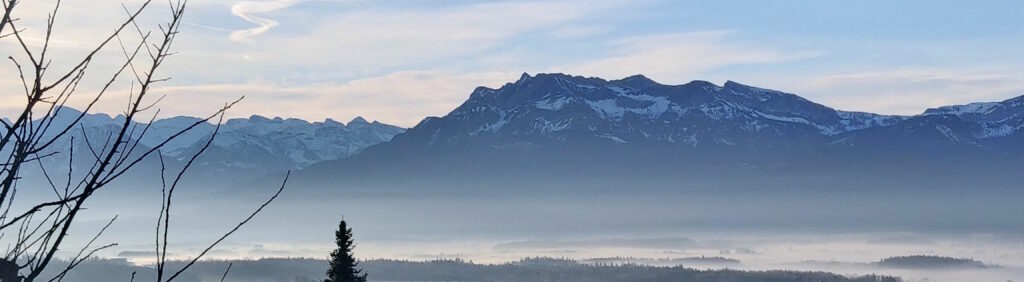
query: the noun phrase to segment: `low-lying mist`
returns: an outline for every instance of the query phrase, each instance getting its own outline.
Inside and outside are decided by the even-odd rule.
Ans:
[[[899,191],[780,191],[752,190],[742,193],[713,193],[700,189],[654,192],[619,193],[609,192],[581,194],[529,186],[531,193],[451,194],[428,187],[405,191],[339,188],[334,190],[292,186],[260,216],[208,255],[210,259],[305,258],[325,259],[333,246],[334,227],[342,217],[353,227],[357,244],[356,256],[362,259],[391,259],[421,261],[440,259],[461,259],[478,263],[504,263],[530,257],[550,257],[589,261],[614,258],[633,258],[638,263],[676,260],[689,267],[719,269],[825,271],[853,275],[878,273],[897,276],[912,281],[1004,281],[1024,278],[1024,240],[1019,228],[1023,221],[1015,216],[1020,194]],[[98,255],[109,258],[123,258],[140,266],[153,262],[153,232],[159,205],[159,189],[143,186],[121,185],[100,192],[118,196],[98,197],[73,231],[67,255],[87,240],[114,214],[120,217],[101,240],[121,244]],[[245,191],[204,187],[198,182],[180,188],[172,209],[170,257],[186,258],[194,255],[252,210],[274,187],[251,186]],[[991,268],[904,268],[873,265],[886,257],[920,255],[976,259]],[[710,264],[684,260],[699,257],[735,260],[739,263]]]

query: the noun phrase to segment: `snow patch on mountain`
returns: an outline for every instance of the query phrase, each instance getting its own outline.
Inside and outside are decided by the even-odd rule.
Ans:
[[[604,138],[612,141],[616,143],[622,144],[629,143],[617,136],[610,134],[604,134],[599,136],[602,138]]]
[[[621,119],[627,112],[648,117],[655,118],[666,112],[669,108],[670,102],[666,99],[662,97],[654,97],[646,95],[639,95],[637,96],[620,96],[619,98],[595,100],[587,100],[586,102],[595,112],[600,113],[602,117],[612,119]],[[646,104],[645,106],[632,107],[620,105],[624,102],[622,99],[626,99]]]
[[[935,129],[938,131],[947,138],[955,143],[959,143],[960,142],[960,138],[954,133],[952,129],[945,125],[940,124],[935,126]]]
[[[484,142],[500,144],[528,140],[531,144],[562,143],[583,139],[638,144],[649,142],[711,146],[745,147],[750,146],[771,148],[799,141],[827,143],[843,139],[839,144],[852,145],[876,137],[850,138],[862,132],[872,135],[890,131],[884,128],[900,125],[908,129],[891,131],[907,134],[924,130],[937,130],[942,138],[963,143],[1017,134],[1024,125],[1024,108],[1011,106],[1015,103],[1024,105],[1024,98],[1013,99],[998,103],[977,103],[931,109],[928,114],[949,113],[961,115],[957,118],[938,120],[928,126],[905,123],[919,116],[880,115],[871,113],[839,111],[786,92],[749,86],[730,81],[720,86],[704,81],[695,81],[680,85],[663,85],[639,75],[616,80],[558,74],[524,74],[518,81],[506,84],[498,89],[478,87],[468,101],[437,123],[422,123],[424,143],[439,142],[456,145],[477,139],[466,137],[486,135],[499,138],[478,139]]]
[[[251,168],[264,166],[268,163],[294,168],[301,168],[321,161],[345,158],[361,151],[370,146],[389,141],[406,129],[377,122],[369,122],[361,117],[355,117],[348,125],[330,119],[320,122],[310,122],[299,119],[269,118],[256,115],[247,118],[228,119],[220,127],[195,117],[179,116],[156,120],[150,124],[132,123],[131,138],[138,140],[145,127],[145,135],[141,135],[140,145],[150,148],[158,146],[171,136],[177,136],[162,146],[160,152],[169,159],[185,160],[200,148],[217,129],[217,135],[206,155],[208,163],[218,163],[228,167],[238,167]],[[107,132],[118,132],[124,123],[124,116],[111,117],[105,114],[85,114],[79,124],[54,148],[67,148],[70,144],[70,137],[84,134],[97,143],[107,137]],[[75,120],[82,113],[72,108],[62,108],[52,123],[55,127],[64,127]],[[75,138],[76,144],[85,139]],[[181,132],[190,127],[189,131]]]
[[[910,117],[904,116],[883,115],[860,112],[836,111],[840,119],[841,131],[848,132],[871,128],[889,126],[908,119]]]
[[[990,138],[1007,136],[1012,134],[1019,130],[1024,126],[1016,126],[1016,127],[1005,124],[982,123],[982,131],[975,136],[981,138]]]
[[[566,105],[571,103],[574,99],[571,97],[559,97],[557,98],[549,99],[536,102],[535,105],[538,109],[548,110],[552,111],[556,111],[562,109]]]
[[[1003,105],[998,102],[979,102],[977,103],[972,103],[965,105],[944,106],[942,107],[926,110],[925,115],[948,114],[957,115],[972,114],[983,115],[991,113]]]
[[[497,132],[509,124],[512,120],[509,114],[504,111],[496,111],[499,115],[497,121],[491,122],[486,124],[470,134],[471,135],[478,135],[482,133],[493,133]]]
[[[561,131],[567,129],[571,126],[573,118],[570,118],[554,122],[550,121],[545,118],[538,118],[534,124],[533,129],[537,130],[542,133],[548,133]]]

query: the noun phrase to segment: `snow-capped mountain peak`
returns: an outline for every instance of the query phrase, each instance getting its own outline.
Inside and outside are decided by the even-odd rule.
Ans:
[[[960,119],[977,125],[978,129],[971,130],[970,135],[982,139],[1009,136],[1021,131],[1024,127],[1024,95],[999,102],[979,102],[962,105],[956,105],[927,109],[921,116],[927,116],[948,115],[955,116]]]
[[[1003,106],[1003,104],[998,102],[977,102],[964,105],[943,106],[943,107],[929,109],[925,111],[925,115],[947,114],[958,115],[983,115],[988,114]]]
[[[744,140],[784,142],[789,135],[810,136],[833,136],[856,130],[888,125],[900,121],[901,117],[837,111],[789,93],[749,86],[730,81],[721,86],[705,81],[695,81],[681,85],[663,85],[641,75],[611,81],[598,78],[555,74],[522,75],[519,80],[496,89],[480,87],[473,91],[468,100],[445,117],[422,123],[412,131],[430,131],[431,141],[455,145],[468,140],[465,136],[494,136],[486,140],[501,140],[500,136],[562,142],[573,139],[587,139],[608,140],[618,143],[647,142],[729,144],[745,144]]]
[[[317,162],[348,157],[370,146],[390,141],[394,136],[406,131],[402,128],[376,122],[370,123],[358,116],[347,125],[330,119],[320,122],[310,122],[300,119],[275,117],[271,118],[254,115],[248,118],[229,119],[222,124],[212,146],[204,155],[204,165],[216,169],[242,167],[251,169],[270,166],[276,169],[291,169],[304,167]],[[174,160],[187,158],[207,141],[215,129],[215,124],[203,122],[163,146],[161,152],[169,159]],[[196,124],[202,119],[186,116],[177,116],[156,120],[151,124],[140,142],[142,146],[153,147],[183,129]],[[72,129],[72,135],[89,134],[94,139],[106,136],[108,132],[116,132],[123,124],[125,116],[112,117],[101,113],[85,115],[80,122],[85,131],[77,127]],[[63,107],[54,118],[53,126],[59,128],[71,123],[81,112],[72,108]],[[136,134],[141,133],[146,124],[136,122]],[[67,148],[67,143],[54,148]],[[85,139],[79,138],[75,142]]]
[[[358,116],[354,118],[347,124],[350,126],[354,124],[369,124],[369,122],[367,120],[360,116]]]
[[[728,146],[781,147],[810,142],[834,142],[866,131],[915,122],[915,116],[880,115],[872,113],[841,111],[813,102],[794,94],[728,81],[721,85],[699,80],[680,85],[664,85],[639,75],[616,80],[556,74],[522,75],[516,82],[506,84],[497,89],[478,87],[464,103],[445,116],[426,120],[410,130],[406,139],[425,138],[425,143],[455,146],[480,142],[500,147],[508,143],[539,143],[568,144],[582,139],[615,144],[654,143],[677,144],[684,146]],[[933,131],[940,127],[945,135],[954,134],[962,144],[971,144],[970,138],[989,138],[1012,135],[1024,125],[1024,97],[996,103],[980,103],[931,109],[923,116],[955,112],[961,121],[975,124],[976,128],[967,129],[957,124],[933,124],[953,122],[953,120],[935,120],[921,124]]]

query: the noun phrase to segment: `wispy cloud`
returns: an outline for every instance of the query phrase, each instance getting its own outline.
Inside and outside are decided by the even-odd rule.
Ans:
[[[201,115],[225,102],[246,94],[247,100],[232,113],[321,119],[328,117],[343,119],[357,115],[410,127],[427,115],[443,115],[462,102],[476,85],[497,87],[524,72],[562,72],[613,79],[641,73],[668,85],[699,79],[720,81],[726,79],[792,92],[836,108],[887,113],[918,113],[926,107],[985,100],[998,100],[1024,93],[1024,74],[1015,69],[1021,60],[1011,55],[1017,39],[978,39],[962,48],[927,48],[919,52],[920,41],[895,42],[912,48],[894,48],[894,42],[834,42],[808,39],[799,33],[774,33],[746,25],[728,25],[733,21],[695,21],[701,14],[675,13],[673,2],[639,1],[451,1],[414,3],[366,1],[358,5],[332,6],[354,0],[203,0],[191,5],[182,35],[175,45],[176,54],[160,72],[174,79],[156,89],[168,94],[164,113]],[[52,48],[55,70],[80,58],[125,17],[121,2],[138,5],[138,0],[67,1],[64,5]],[[25,36],[40,38],[51,3],[28,1],[19,6],[18,15]],[[99,82],[79,87],[87,92],[103,85],[100,74],[117,68],[124,54],[116,47],[97,54],[91,77]],[[146,30],[165,19],[167,11],[157,4],[141,23]],[[21,99],[16,95],[0,95],[0,112],[5,113]],[[18,94],[20,80],[0,81],[0,90]],[[1,52],[19,58],[19,44],[0,44]],[[119,112],[122,97],[111,96],[106,112]],[[17,77],[14,68],[0,68],[0,77]],[[118,83],[118,87],[129,88],[131,83]]]
[[[731,31],[702,31],[698,32],[657,34],[622,38],[610,42],[612,53],[606,57],[566,67],[562,70],[572,73],[615,78],[638,74],[644,74],[663,83],[680,83],[696,79],[702,71],[732,65],[777,63],[820,56],[823,52],[812,50],[778,50],[763,46],[730,42],[728,37],[735,33]]]
[[[482,85],[496,87],[516,78],[520,74],[495,72],[481,73],[450,73],[434,71],[403,71],[376,77],[372,77],[340,83],[323,83],[300,85],[285,84],[263,81],[229,84],[216,84],[164,87],[157,89],[157,93],[168,96],[160,104],[162,111],[182,114],[199,115],[209,112],[215,107],[242,95],[246,96],[244,102],[238,105],[229,113],[237,117],[246,117],[253,114],[294,117],[310,120],[322,120],[328,118],[344,120],[359,116],[403,126],[413,126],[425,117],[444,115],[462,103],[476,86]],[[108,103],[100,106],[110,106],[114,108],[99,110],[115,112],[119,110],[116,103]],[[121,97],[110,97],[115,101]],[[201,108],[195,105],[209,105]]]
[[[1024,94],[1024,75],[1013,75],[1020,72],[1002,69],[951,67],[940,68],[920,66],[815,75],[807,77],[783,78],[786,84],[792,85],[790,90],[823,103],[848,110],[868,111],[892,114],[918,114],[930,107],[988,101],[999,101]]]
[[[266,32],[279,25],[278,21],[268,18],[260,16],[258,14],[271,12],[287,8],[306,0],[272,0],[268,1],[243,1],[235,3],[231,8],[231,13],[236,16],[256,25],[256,27],[231,32],[230,39],[239,42],[250,42],[252,38]]]
[[[598,13],[610,11],[624,4],[617,2],[603,2],[584,5],[573,1],[544,1],[540,2],[494,2],[442,7],[432,7],[417,9],[372,8],[345,11],[322,15],[322,21],[298,34],[268,37],[253,57],[278,64],[300,64],[306,68],[321,67],[335,71],[342,70],[351,73],[372,73],[379,74],[390,69],[429,64],[446,67],[456,62],[480,60],[495,52],[522,44],[516,42],[517,38],[534,33],[545,33],[562,25],[586,18]]]

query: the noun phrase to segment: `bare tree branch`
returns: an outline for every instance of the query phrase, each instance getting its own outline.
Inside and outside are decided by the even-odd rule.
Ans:
[[[166,23],[158,26],[159,34],[144,31],[137,19],[153,0],[145,0],[135,10],[122,5],[127,17],[111,32],[66,70],[52,77],[47,74],[51,68],[54,36],[62,1],[54,0],[53,8],[46,18],[42,45],[29,44],[26,32],[14,15],[18,0],[1,0],[3,17],[0,21],[0,38],[9,36],[18,54],[7,57],[18,71],[25,97],[24,108],[9,120],[0,120],[0,154],[7,154],[6,159],[0,159],[0,232],[0,238],[13,241],[0,259],[0,265],[15,265],[21,281],[35,281],[51,264],[59,250],[65,247],[69,232],[90,199],[107,185],[131,171],[154,153],[159,158],[161,167],[161,206],[156,228],[155,242],[158,259],[158,282],[172,281],[213,248],[246,224],[281,194],[288,180],[288,175],[275,193],[247,217],[212,243],[188,264],[165,279],[171,208],[176,189],[188,170],[211,145],[219,130],[227,111],[245,97],[227,103],[213,113],[148,146],[141,143],[160,114],[156,107],[165,96],[149,98],[153,86],[171,78],[159,73],[164,61],[175,53],[170,50],[180,30],[187,1],[169,1],[170,16]],[[202,148],[189,158],[171,179],[166,177],[167,165],[161,151],[169,143],[217,118],[216,127]],[[130,82],[123,119],[119,120],[118,127],[96,133],[82,123],[96,104],[126,80]],[[79,88],[97,56],[115,40],[123,56],[112,69],[111,73],[98,82],[99,86],[85,100],[80,112],[71,114],[66,106],[80,92]],[[41,175],[34,175],[40,182],[31,184],[52,191],[53,198],[15,205],[26,164],[35,162]],[[62,281],[70,271],[98,252],[117,245],[111,244],[91,248],[115,220],[115,216],[75,254],[59,273],[47,281]],[[57,173],[63,164],[55,166],[48,160],[67,157],[65,174]],[[138,38],[124,36],[127,28],[134,28]],[[75,146],[85,146],[86,154],[75,154]],[[10,273],[0,273],[0,279],[6,279]],[[148,57],[139,55],[144,48]],[[221,278],[226,279],[230,266]],[[152,115],[142,113],[155,109]]]
[[[283,191],[290,175],[290,171],[288,171],[279,189],[267,200],[254,211],[246,218],[240,222],[233,228],[207,247],[198,255],[192,259],[181,269],[173,274],[167,281],[171,281],[194,264],[196,262],[209,252],[213,248],[235,232],[257,215],[268,205],[276,199]]]
[[[229,264],[221,278],[220,281],[223,282],[226,278],[230,270],[233,265],[233,263],[229,263]]]

